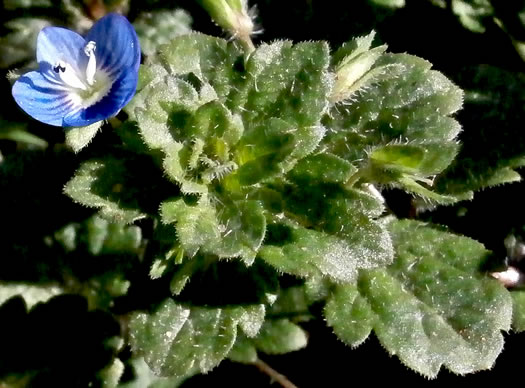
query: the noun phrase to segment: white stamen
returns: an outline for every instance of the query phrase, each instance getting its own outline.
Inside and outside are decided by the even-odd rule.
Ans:
[[[62,61],[58,61],[53,68],[53,71],[58,74],[61,80],[67,85],[71,87],[83,90],[87,90],[86,86],[79,78],[76,73],[71,67],[70,65]]]
[[[94,77],[96,72],[96,59],[95,55],[96,43],[97,42],[91,41],[87,43],[84,49],[84,53],[88,56],[88,63],[86,69],[86,80],[88,85],[92,86],[95,81]]]

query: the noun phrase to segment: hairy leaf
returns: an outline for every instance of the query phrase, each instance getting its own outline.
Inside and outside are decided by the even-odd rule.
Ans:
[[[281,271],[303,277],[310,277],[320,273],[338,282],[349,282],[355,280],[358,268],[372,268],[390,263],[392,259],[392,249],[390,237],[384,226],[373,219],[382,213],[383,208],[379,199],[369,194],[355,190],[342,190],[338,188],[320,186],[315,192],[311,186],[306,190],[299,188],[290,192],[286,203],[289,213],[289,218],[301,220],[303,224],[311,225],[315,228],[309,228],[290,222],[279,222],[269,227],[269,238],[260,252],[260,257]]]
[[[100,209],[100,214],[104,217],[116,222],[126,223],[130,223],[146,216],[140,211],[131,193],[126,191],[127,171],[123,162],[112,158],[107,158],[102,160],[93,160],[83,163],[75,175],[66,185],[64,191],[68,195],[75,201],[83,205]],[[118,195],[124,192],[124,196]]]
[[[407,366],[428,377],[435,377],[442,365],[455,373],[462,374],[490,368],[503,347],[503,339],[500,330],[509,330],[512,312],[512,303],[508,292],[497,282],[482,275],[479,271],[489,252],[479,243],[464,237],[459,237],[415,221],[391,221],[390,226],[396,249],[395,263],[385,269],[361,270],[357,285],[347,285],[337,286],[325,309],[326,318],[338,336],[350,345],[356,346],[363,342],[372,329],[388,352],[398,356]]]
[[[131,344],[134,353],[139,356],[143,356],[149,367],[158,375],[183,377],[196,371],[206,373],[220,363],[229,353],[236,339],[238,325],[254,324],[262,319],[261,315],[251,313],[241,307],[223,308],[194,307],[188,308],[166,299],[153,314],[140,313],[134,314],[130,322]]]

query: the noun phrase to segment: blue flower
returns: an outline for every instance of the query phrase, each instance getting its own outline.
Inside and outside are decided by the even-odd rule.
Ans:
[[[135,93],[138,79],[138,70],[140,63],[140,45],[136,34],[132,26],[125,17],[117,14],[108,14],[98,21],[84,38],[75,32],[63,28],[47,27],[40,31],[37,41],[37,59],[40,70],[27,73],[18,79],[13,86],[12,91],[13,97],[21,108],[35,119],[50,125],[67,127],[74,126],[85,126],[114,116],[128,103]]]

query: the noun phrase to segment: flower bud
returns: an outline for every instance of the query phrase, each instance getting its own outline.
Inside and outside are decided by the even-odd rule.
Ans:
[[[368,35],[356,39],[340,49],[335,55],[336,59],[340,58],[336,65],[336,76],[335,83],[331,98],[332,102],[339,102],[349,98],[360,88],[378,76],[382,76],[382,68],[375,71],[371,71],[372,67],[379,58],[386,50],[386,45],[381,46],[370,49],[375,33],[376,32],[372,32]]]
[[[218,25],[242,41],[248,39],[253,32],[254,25],[252,20],[248,13],[247,0],[200,0],[203,6]]]

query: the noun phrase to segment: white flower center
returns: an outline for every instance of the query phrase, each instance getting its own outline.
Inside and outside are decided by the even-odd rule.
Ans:
[[[55,64],[52,69],[62,83],[69,89],[71,100],[80,106],[86,108],[95,104],[108,94],[111,88],[112,84],[111,80],[105,71],[97,68],[97,63],[95,54],[96,46],[96,42],[90,40],[84,48],[83,52],[88,57],[88,61],[84,73],[79,69],[59,59]]]

